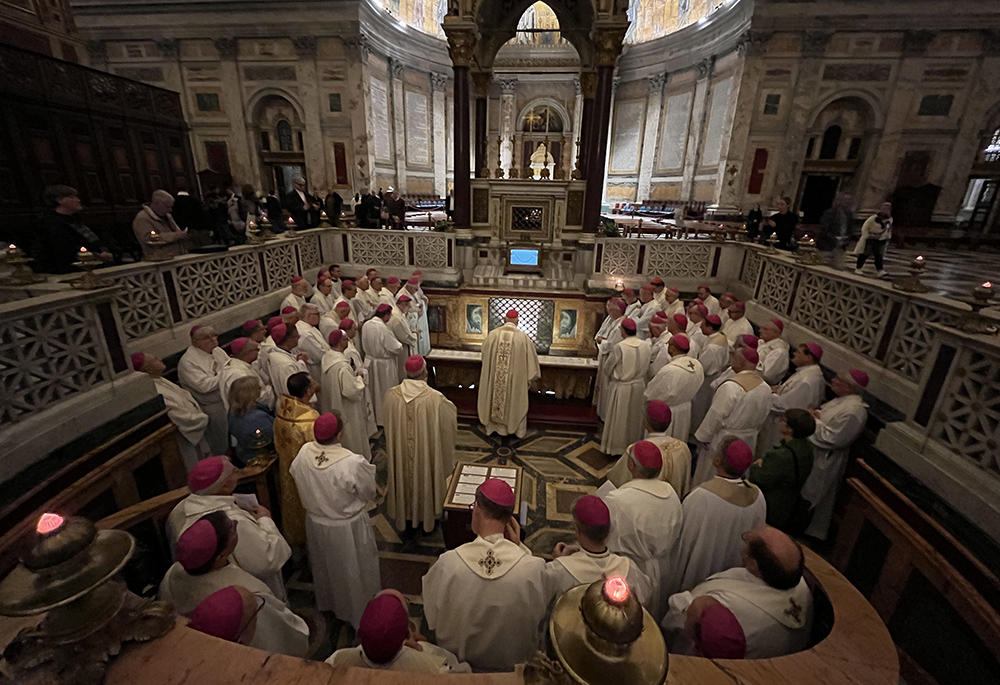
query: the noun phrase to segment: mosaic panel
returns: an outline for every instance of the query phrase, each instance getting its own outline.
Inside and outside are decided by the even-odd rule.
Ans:
[[[443,235],[415,235],[413,245],[413,259],[415,266],[422,268],[446,268],[448,264],[448,238]]]
[[[292,245],[281,245],[266,249],[264,253],[265,269],[269,286],[273,290],[286,286],[294,276],[299,274]]]
[[[755,288],[763,263],[763,259],[758,250],[748,250],[747,259],[743,272],[741,276],[740,282],[752,290]]]
[[[218,310],[221,305],[232,305],[263,294],[258,261],[255,254],[250,253],[226,254],[216,259],[180,265],[175,269],[174,280],[178,288],[182,314],[185,319],[198,318]],[[291,251],[290,245],[275,249]],[[266,259],[270,252],[265,252]]]
[[[322,262],[320,243],[320,239],[318,235],[313,235],[305,238],[298,242],[299,256],[302,270],[305,271],[320,266]]]

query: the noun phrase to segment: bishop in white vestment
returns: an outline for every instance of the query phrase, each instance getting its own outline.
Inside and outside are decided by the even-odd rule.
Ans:
[[[405,369],[407,376],[400,385],[388,391],[384,400],[386,447],[388,463],[387,515],[401,531],[409,522],[415,527],[422,525],[424,532],[431,532],[442,513],[449,479],[455,467],[454,449],[457,431],[457,408],[441,393],[427,385],[428,374],[425,360],[417,354],[407,358]]]
[[[707,601],[720,603],[734,614],[745,636],[747,659],[766,659],[792,654],[807,648],[812,628],[813,610],[812,594],[803,576],[804,563],[802,550],[790,537],[773,528],[764,526],[750,532],[742,546],[744,561],[736,567],[715,574],[689,591],[677,594],[669,598],[670,610],[662,623],[669,648],[673,652],[687,653],[690,649],[683,631],[687,612],[696,603]]]
[[[429,300],[421,286],[424,277],[420,271],[414,271],[408,280],[405,289],[409,291],[408,295],[414,300],[416,304],[418,343],[416,354],[426,356],[431,350],[427,312],[429,304]],[[410,290],[411,283],[415,287]]]
[[[757,349],[760,360],[758,366],[758,370],[768,385],[775,385],[781,382],[784,378],[789,366],[789,344],[781,338],[784,325],[778,318],[763,323],[760,328],[760,342]]]
[[[648,340],[649,336],[649,324],[655,314],[659,309],[659,302],[654,299],[651,286],[645,285],[640,288],[639,299],[641,304],[635,315],[631,317],[626,313],[626,317],[635,320],[637,337],[641,340]]]
[[[528,659],[537,648],[539,625],[547,609],[543,578],[545,561],[532,555],[530,550],[519,541],[520,529],[513,515],[515,508],[514,492],[506,482],[490,478],[477,488],[472,513],[472,528],[478,537],[473,541],[442,554],[423,578],[422,596],[427,624],[435,633],[438,644],[478,670],[511,671],[515,665]]]
[[[526,434],[527,418],[529,406],[529,385],[541,376],[537,352],[534,344],[527,334],[517,328],[518,312],[510,309],[504,318],[504,325],[491,331],[482,346],[482,368],[478,391],[478,415],[487,435],[494,433],[522,437]]]
[[[826,381],[818,361],[822,356],[822,349],[817,343],[808,343],[797,347],[792,356],[792,362],[796,367],[796,371],[783,383],[773,388],[770,410],[760,431],[755,451],[760,458],[780,442],[782,437],[779,431],[779,423],[788,409],[804,409],[809,410],[818,408],[825,398]]]
[[[725,336],[720,332],[721,322],[718,316],[710,314],[701,324],[701,336],[699,340],[697,358],[701,362],[705,378],[701,387],[692,402],[692,424],[697,427],[704,418],[712,402],[714,394],[712,383],[728,365],[730,360],[730,351],[728,341]]]
[[[364,457],[345,448],[340,442],[342,429],[335,415],[323,414],[315,421],[314,430],[315,441],[306,443],[301,449],[289,469],[306,513],[306,534],[317,609],[333,611],[336,616],[357,628],[366,604],[381,588],[378,551],[366,505],[376,497],[375,466]]]
[[[683,501],[683,524],[676,556],[677,564],[669,587],[671,592],[690,589],[715,573],[739,565],[743,533],[764,524],[766,517],[766,502],[759,488],[745,480],[742,475],[752,462],[753,452],[743,440],[729,438],[722,442],[713,459],[715,477],[691,491]]]
[[[639,301],[635,291],[629,288],[624,290],[622,293],[622,298],[625,303],[624,315],[630,318],[634,318],[642,307],[643,303]]]
[[[817,429],[809,439],[813,444],[813,468],[802,489],[802,496],[813,504],[813,517],[805,533],[815,538],[826,539],[831,521],[838,488],[846,470],[851,445],[863,431],[867,421],[867,406],[859,395],[869,383],[868,375],[861,370],[853,369],[835,377],[830,384],[836,398],[827,402],[817,411],[813,411]]]
[[[607,543],[611,551],[627,557],[639,566],[650,581],[652,593],[647,606],[658,622],[665,612],[667,595],[659,590],[670,576],[676,564],[674,551],[681,535],[682,515],[681,499],[670,484],[658,477],[664,464],[661,451],[654,442],[644,440],[634,444],[627,464],[631,479],[618,488],[606,494],[604,499],[611,514],[611,533]]]
[[[298,347],[301,352],[307,355],[306,363],[307,369],[314,381],[320,382],[322,376],[321,367],[323,357],[330,348],[326,338],[318,327],[320,320],[320,312],[316,306],[308,303],[300,309],[298,321],[295,326],[299,335]]]
[[[321,316],[318,327],[322,335],[328,340],[330,333],[338,328],[342,320],[350,318],[352,314],[349,301],[341,299],[334,303],[333,309]]]
[[[321,402],[322,413],[336,412],[345,419],[346,426],[343,430],[342,443],[345,448],[364,457],[371,462],[371,453],[369,436],[367,396],[365,390],[365,382],[355,371],[345,353],[350,341],[341,329],[332,332],[329,341],[332,349],[324,354],[322,365]]]
[[[669,318],[676,314],[685,314],[684,302],[679,298],[679,289],[675,287],[669,287],[664,290],[663,304],[662,308]]]
[[[709,316],[711,314],[719,315],[721,312],[721,307],[718,299],[711,294],[711,289],[708,285],[703,283],[697,287],[697,299],[707,307]]]
[[[209,419],[188,391],[162,377],[165,367],[162,361],[153,355],[139,352],[132,354],[130,361],[134,371],[147,373],[151,377],[157,392],[162,396],[169,420],[178,428],[177,445],[187,470],[193,468],[198,461],[210,455],[210,449],[204,435]]]
[[[729,317],[724,322],[721,330],[726,336],[730,346],[734,345],[735,341],[740,335],[753,334],[753,327],[745,315],[745,303],[738,301],[734,301],[729,307],[727,311]]]
[[[687,355],[691,343],[685,334],[676,334],[668,344],[669,363],[662,367],[646,386],[644,397],[647,402],[658,400],[664,402],[670,407],[671,415],[669,435],[687,442],[691,428],[691,403],[704,382],[704,372],[700,361]]]
[[[749,348],[743,348],[732,355],[732,367],[736,374],[733,378],[721,384],[716,392],[710,409],[695,434],[695,439],[700,445],[696,468],[692,481],[693,486],[711,479],[713,472],[712,459],[722,441],[729,437],[738,437],[753,448],[756,443],[757,435],[770,407],[771,390],[755,371],[759,359],[756,351]]]
[[[367,383],[371,386],[376,423],[380,426],[384,425],[383,403],[386,392],[401,382],[401,371],[398,356],[404,348],[388,328],[387,323],[392,315],[392,309],[389,305],[381,304],[378,308],[374,317],[367,321],[361,331],[366,362],[369,366]]]
[[[401,379],[405,376],[404,366],[407,358],[416,353],[418,338],[417,330],[410,326],[414,324],[419,325],[418,319],[412,315],[411,308],[415,301],[405,294],[392,304],[393,311],[386,325],[403,347],[397,355]]]
[[[636,323],[632,319],[624,318],[621,325],[623,340],[615,346],[608,359],[607,370],[609,381],[607,388],[607,410],[600,448],[605,454],[614,455],[623,453],[626,447],[642,437],[642,420],[645,402],[643,394],[646,386],[646,372],[649,366],[650,344],[637,336]]]
[[[353,370],[365,383],[365,392],[366,396],[368,433],[369,438],[373,437],[379,431],[375,418],[372,388],[369,382],[369,374],[368,367],[363,363],[361,354],[356,344],[359,338],[358,327],[352,319],[347,318],[342,320],[339,326],[349,341],[348,346],[344,353],[350,363]]]
[[[269,587],[272,594],[284,601],[286,594],[281,570],[291,556],[291,549],[279,531],[268,510],[258,505],[251,507],[240,503],[233,494],[238,483],[238,469],[225,456],[215,456],[202,460],[188,475],[188,486],[192,494],[179,502],[168,516],[165,527],[169,543],[173,547],[181,534],[192,524],[206,514],[215,511],[223,511],[235,525],[239,538],[232,556],[242,569],[259,579]]]
[[[299,340],[299,335],[295,324],[285,324],[281,323],[272,328],[271,339],[274,343],[268,354],[268,370],[275,393],[282,395],[288,393],[287,383],[289,378],[296,373],[309,371],[306,365],[307,354],[303,352],[297,352]]]
[[[230,345],[232,356],[221,370],[219,383],[220,393],[224,406],[228,413],[229,405],[229,393],[233,384],[238,378],[247,377],[253,378],[258,381],[261,391],[258,403],[265,403],[271,410],[275,408],[275,396],[268,379],[262,378],[253,365],[259,357],[260,345],[251,339],[242,337],[234,340]]]
[[[658,477],[662,481],[669,484],[679,497],[684,497],[690,489],[692,459],[690,449],[686,442],[670,435],[669,430],[672,420],[670,407],[662,401],[652,400],[647,403],[644,415],[645,440],[655,445],[661,452],[661,466]],[[620,459],[607,473],[607,480],[619,488],[632,479],[629,463],[636,445],[630,445]]]
[[[190,393],[209,417],[209,421],[205,437],[213,454],[223,454],[228,446],[228,416],[220,394],[219,386],[221,369],[229,362],[229,356],[218,346],[218,339],[212,327],[195,325],[190,332],[191,344],[179,360],[177,368],[178,384]]]
[[[297,311],[306,303],[306,295],[309,289],[309,284],[302,276],[298,275],[292,278],[291,283],[291,292],[283,299],[279,309],[284,310],[285,308],[292,307]]]
[[[218,591],[234,586],[244,588],[253,593],[261,604],[253,637],[249,644],[260,649],[302,658],[308,656],[309,628],[305,621],[289,609],[282,599],[274,596],[268,586],[241,568],[232,557],[233,548],[238,544],[238,533],[224,512],[218,511],[209,513],[191,524],[177,540],[177,561],[167,571],[159,587],[159,599],[170,602],[179,615],[191,615],[201,603]]]
[[[621,323],[627,308],[623,300],[612,298],[606,304],[607,315],[595,336],[598,352],[598,367],[593,402],[599,417],[603,420],[606,414],[607,400],[605,388],[608,382],[606,368],[608,358],[612,349],[622,340]]]
[[[333,281],[327,278],[320,281],[317,285],[316,291],[309,300],[308,302],[318,307],[321,316],[332,310],[336,301],[339,296],[334,294]]]
[[[553,561],[546,564],[543,577],[548,605],[553,599],[578,585],[584,584],[588,585],[601,579],[616,576],[624,578],[640,603],[648,608],[653,591],[651,580],[643,570],[643,565],[627,556],[616,554],[609,548],[608,543],[613,525],[608,505],[595,495],[585,495],[576,502],[573,509],[573,518],[576,537],[576,545],[557,543],[553,552]]]
[[[650,361],[646,374],[647,380],[652,378],[658,370],[669,362],[670,358],[667,346],[672,335],[667,329],[667,319],[660,316],[660,312],[657,312],[649,323]]]

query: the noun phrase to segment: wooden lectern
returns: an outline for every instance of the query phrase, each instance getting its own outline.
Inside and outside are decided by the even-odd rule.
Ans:
[[[497,478],[505,481],[513,488],[515,497],[515,517],[521,502],[522,468],[515,465],[479,464],[468,462],[459,462],[452,475],[443,507],[442,532],[446,549],[453,549],[476,538],[471,528],[472,518],[471,509],[475,499],[475,492],[479,485],[489,478]]]

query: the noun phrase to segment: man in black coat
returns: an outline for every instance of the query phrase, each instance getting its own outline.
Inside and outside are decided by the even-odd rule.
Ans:
[[[382,203],[378,197],[370,193],[369,189],[366,188],[362,190],[358,204],[355,209],[358,226],[361,228],[378,228]]]
[[[47,214],[42,228],[37,255],[33,268],[42,273],[62,274],[77,271],[74,263],[78,261],[77,253],[82,247],[95,254],[105,263],[113,262],[113,255],[96,233],[84,224],[80,215],[83,207],[76,189],[63,185],[54,185],[46,188],[43,193],[43,201],[52,209]]]
[[[299,177],[293,180],[293,189],[285,196],[284,207],[290,214],[295,223],[294,228],[300,230],[318,227],[321,204],[319,199],[308,193],[305,178]],[[269,217],[274,224],[274,218]]]

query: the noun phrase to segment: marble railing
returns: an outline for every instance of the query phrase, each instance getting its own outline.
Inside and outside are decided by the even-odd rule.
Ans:
[[[587,284],[592,288],[613,288],[618,280],[622,280],[624,286],[634,288],[649,282],[652,277],[661,276],[669,285],[692,291],[703,281],[726,287],[735,277],[743,256],[743,244],[713,240],[647,240],[627,238],[596,238],[591,273]]]
[[[336,229],[331,244],[335,252],[331,256],[333,260],[341,264],[346,274],[374,266],[388,275],[407,276],[415,269],[424,270],[428,269],[447,274],[458,273],[454,232],[408,231],[351,228],[353,229]]]

